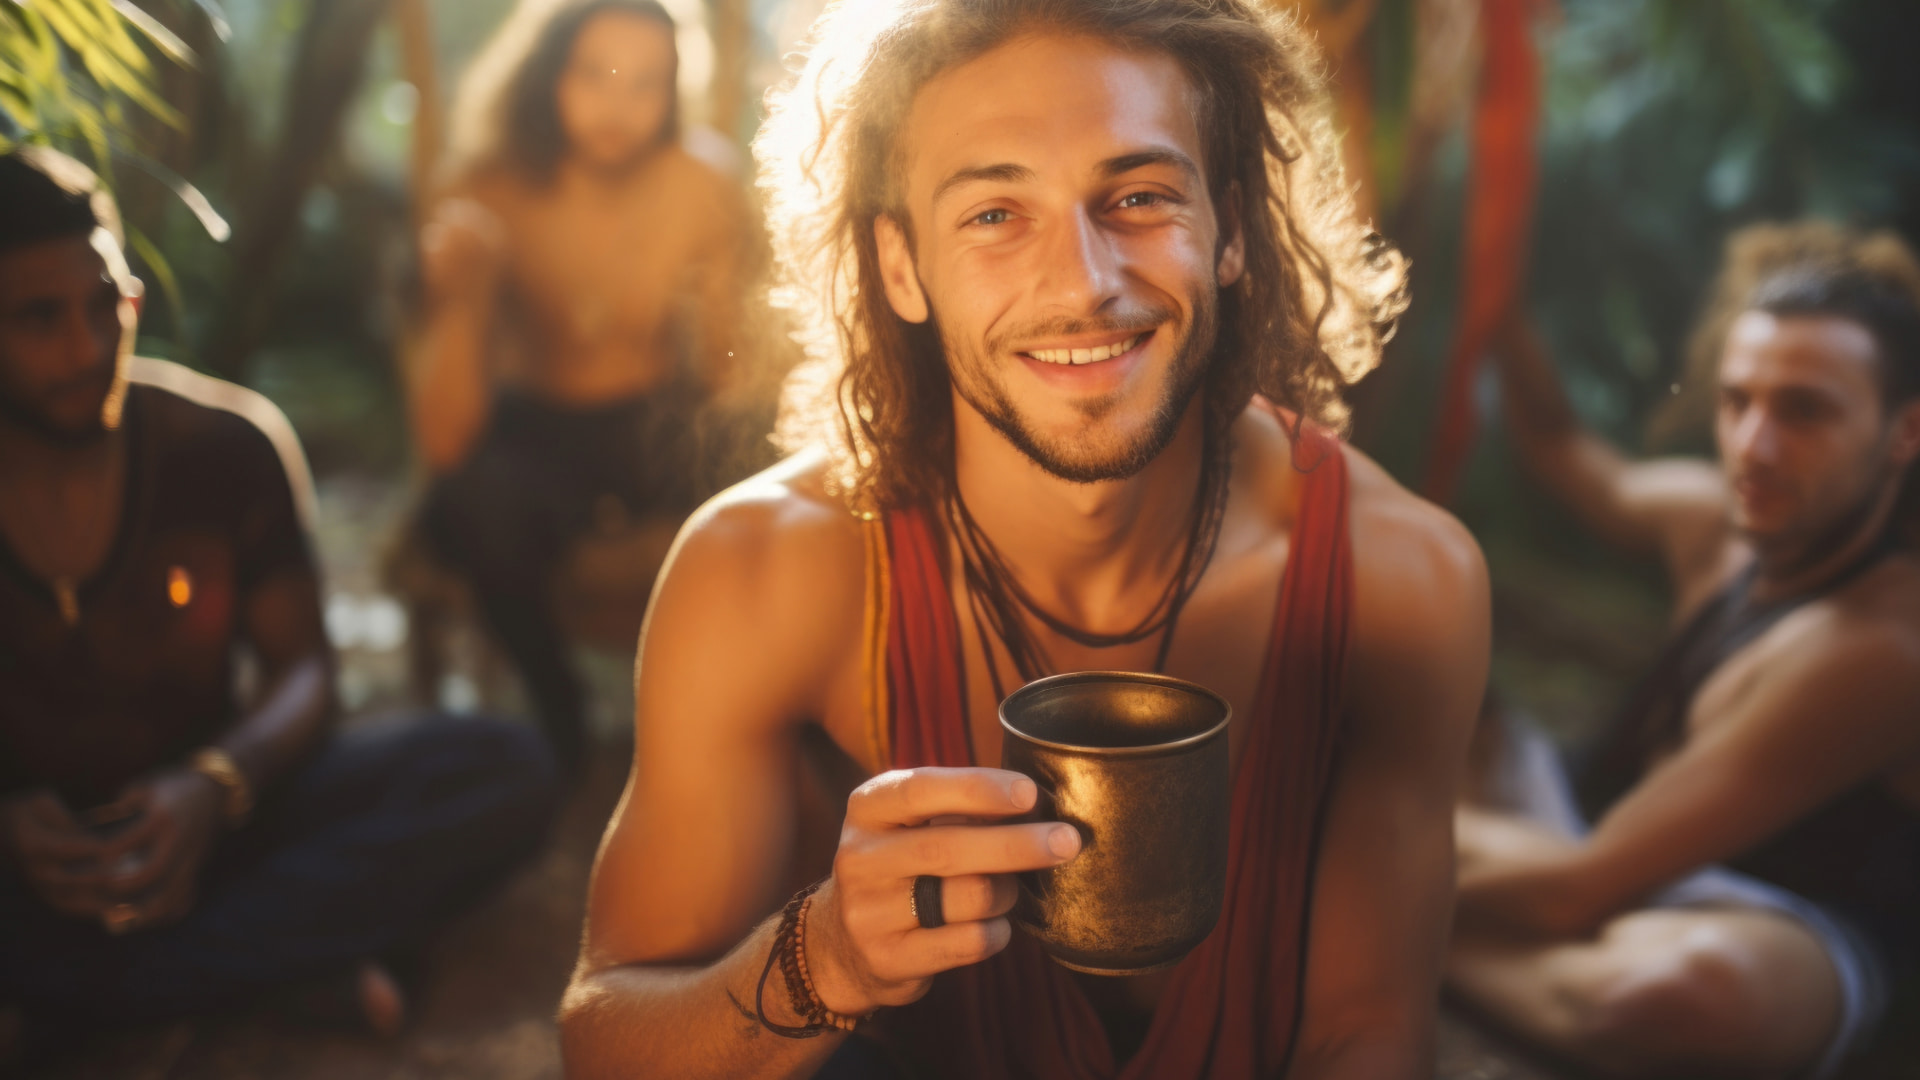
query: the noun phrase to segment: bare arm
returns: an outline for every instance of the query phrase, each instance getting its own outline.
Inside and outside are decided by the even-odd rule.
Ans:
[[[1460,885],[1463,918],[1548,938],[1584,934],[1653,891],[1704,865],[1735,856],[1844,791],[1920,752],[1920,734],[1911,723],[1912,702],[1920,699],[1920,638],[1881,627],[1852,634],[1828,632],[1826,641],[1811,642],[1744,694],[1730,715],[1721,716],[1614,806],[1586,843],[1507,835],[1523,826],[1500,819],[1469,824],[1486,835],[1474,845],[1487,849],[1463,864]]]
[[[265,690],[248,716],[217,742],[233,757],[257,791],[270,787],[317,746],[334,722],[333,655],[324,630],[317,580],[310,574],[285,574],[261,583],[246,600],[246,633],[263,670]]]
[[[410,358],[407,384],[411,419],[421,455],[433,472],[446,472],[462,462],[487,421],[491,391],[486,365],[488,339],[505,265],[505,230],[496,216],[472,199],[456,198],[444,201],[422,233],[420,243],[428,306]]]
[[[1347,681],[1349,713],[1316,872],[1303,1024],[1294,1077],[1405,1078],[1431,1075],[1434,1014],[1452,903],[1451,809],[1464,771],[1467,745],[1487,675],[1490,615],[1485,568],[1471,536],[1443,513],[1399,491],[1355,503],[1356,604]],[[1356,491],[1390,484],[1369,465],[1357,470]]]
[[[1538,333],[1517,317],[1504,327],[1492,350],[1502,382],[1503,419],[1528,472],[1595,532],[1622,549],[1661,556],[1677,579],[1686,579],[1715,554],[1724,532],[1726,488],[1710,463],[1680,459],[1631,463],[1617,448],[1582,425],[1571,405]]]
[[[596,862],[581,960],[561,1010],[563,1048],[571,1077],[629,1076],[639,1069],[671,1076],[788,1077],[811,1074],[842,1036],[791,1041],[763,1030],[753,1013],[756,990],[773,938],[764,914],[778,907],[794,844],[792,811],[801,722],[826,708],[838,674],[857,661],[863,551],[832,536],[851,525],[805,519],[831,512],[790,498],[697,518],[671,559],[644,634],[637,677],[635,769]],[[1058,826],[920,827],[937,815],[1008,816],[1033,805],[1015,797],[1022,778],[994,769],[893,772],[864,783],[850,801],[832,876],[817,895],[807,926],[807,956],[823,1003],[853,1016],[920,997],[934,973],[997,953],[1011,934],[1003,916],[1013,901],[1012,871],[1058,865],[1045,840]],[[917,872],[946,876],[947,927],[925,931],[912,922],[904,899]],[[764,999],[772,1020],[797,1025],[777,972]]]

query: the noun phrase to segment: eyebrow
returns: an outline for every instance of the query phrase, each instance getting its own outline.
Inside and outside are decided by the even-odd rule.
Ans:
[[[932,201],[936,206],[952,189],[974,182],[990,182],[1017,183],[1031,181],[1035,176],[1033,170],[1025,166],[1012,163],[997,164],[960,169],[943,179],[933,192]]]
[[[1102,176],[1110,178],[1150,166],[1170,166],[1182,171],[1190,182],[1198,182],[1200,175],[1199,169],[1193,160],[1186,154],[1170,148],[1155,148],[1108,159],[1100,164]]]
[[[1098,168],[1102,177],[1111,178],[1150,166],[1170,166],[1182,171],[1190,182],[1198,182],[1200,174],[1198,167],[1187,154],[1169,148],[1156,148],[1113,157],[1101,162]],[[931,202],[936,205],[954,189],[973,182],[1022,183],[1032,181],[1036,175],[1032,168],[1014,163],[1000,163],[959,169],[945,178],[934,189]]]

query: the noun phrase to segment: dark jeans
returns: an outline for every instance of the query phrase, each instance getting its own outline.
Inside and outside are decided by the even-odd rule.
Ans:
[[[693,427],[698,401],[692,391],[671,387],[648,396],[589,409],[561,408],[522,396],[504,395],[496,401],[488,428],[466,462],[433,482],[425,500],[422,527],[435,553],[468,580],[489,630],[517,667],[558,758],[569,769],[577,766],[584,750],[584,693],[551,606],[554,577],[568,550],[609,510],[627,516],[690,512],[698,499]]]
[[[379,721],[336,736],[308,765],[273,789],[248,826],[222,839],[203,874],[198,904],[182,922],[114,937],[92,922],[63,917],[44,906],[15,871],[0,872],[0,1000],[58,1027],[158,1021],[228,1007],[295,982],[349,972],[360,962],[419,942],[450,915],[480,899],[543,841],[555,802],[556,768],[538,736],[526,728],[493,721],[429,716]]]

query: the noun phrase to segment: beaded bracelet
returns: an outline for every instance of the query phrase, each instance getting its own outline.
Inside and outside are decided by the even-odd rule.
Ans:
[[[825,881],[815,883],[797,893],[784,907],[767,961],[756,987],[755,1011],[762,1026],[779,1036],[798,1039],[815,1037],[833,1030],[851,1031],[866,1018],[832,1012],[820,999],[812,981],[805,954],[805,922],[813,894]],[[806,1022],[799,1026],[779,1024],[768,1019],[764,1004],[766,984],[776,963],[780,966],[786,985],[792,1010]]]

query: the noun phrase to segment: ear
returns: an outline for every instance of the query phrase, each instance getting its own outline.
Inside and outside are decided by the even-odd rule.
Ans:
[[[1239,212],[1240,192],[1237,184],[1230,187],[1217,215],[1221,231],[1216,268],[1217,287],[1224,289],[1234,285],[1245,272],[1244,233]]]
[[[930,307],[917,275],[911,249],[903,229],[891,216],[881,215],[874,218],[874,229],[880,273],[888,302],[898,316],[909,323],[924,323],[929,319]]]
[[[1890,449],[1894,462],[1903,468],[1920,458],[1920,396],[1896,406],[1892,419],[1890,435]]]

